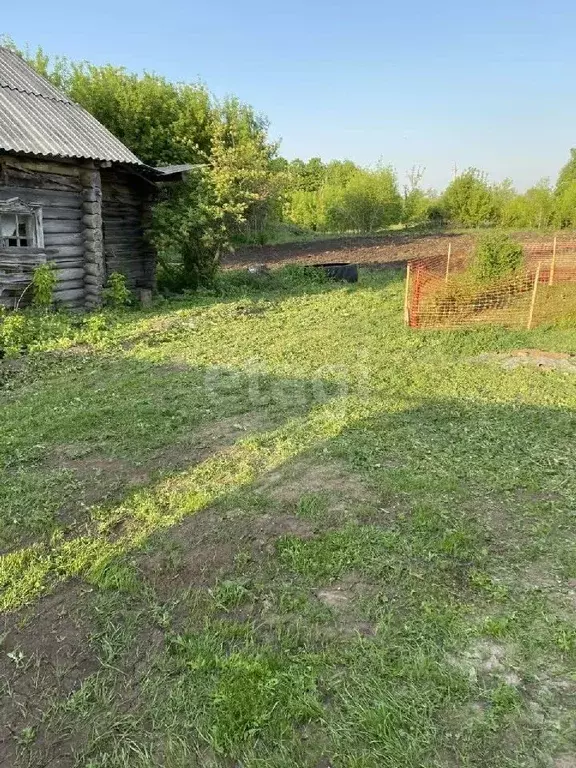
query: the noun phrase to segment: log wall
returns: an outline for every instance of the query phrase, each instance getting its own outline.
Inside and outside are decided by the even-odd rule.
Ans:
[[[5,155],[0,157],[0,201],[17,197],[28,203],[42,205],[44,241],[44,254],[36,254],[36,262],[52,261],[57,269],[57,283],[53,298],[65,306],[94,308],[100,303],[101,291],[110,272],[122,272],[132,289],[155,287],[155,252],[144,236],[156,188],[139,177],[115,167],[99,169],[90,161],[43,161],[30,158]],[[31,262],[26,268],[31,274]],[[9,258],[18,258],[13,252]],[[11,295],[20,290],[17,286]]]
[[[144,232],[155,190],[153,186],[133,175],[116,168],[101,169],[102,195],[102,214],[106,273],[119,272],[126,276],[129,285],[132,289],[153,287],[155,274],[155,256],[154,249],[147,240]]]
[[[80,178],[80,167],[74,163],[39,161],[20,157],[4,156],[0,158],[0,201],[19,196],[24,202],[42,204],[44,247],[47,259],[55,263],[58,280],[54,295],[55,300],[69,307],[80,307],[84,305],[84,284],[85,272],[84,257],[83,190]]]

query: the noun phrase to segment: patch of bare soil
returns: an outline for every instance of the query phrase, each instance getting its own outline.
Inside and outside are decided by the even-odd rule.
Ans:
[[[387,233],[368,237],[360,236],[352,236],[300,243],[287,243],[269,246],[254,246],[239,249],[225,258],[224,266],[231,268],[247,267],[252,265],[263,264],[273,267],[291,263],[309,264],[331,262],[350,262],[370,266],[382,266],[401,267],[409,260],[447,254],[448,244],[452,244],[452,256],[457,257],[471,252],[477,239],[475,235],[454,233],[441,231],[432,233],[418,232],[408,230]],[[523,242],[551,244],[551,236],[525,232],[513,233],[514,239]]]
[[[576,755],[561,755],[554,760],[554,768],[576,768]]]
[[[11,766],[15,764],[19,745],[26,737],[26,728],[35,736],[46,706],[55,699],[66,697],[79,688],[83,681],[98,669],[99,664],[89,644],[91,628],[75,609],[82,597],[80,585],[69,584],[64,586],[55,594],[46,597],[36,606],[25,613],[7,615],[3,619],[2,642],[0,646],[0,705],[3,715],[0,726],[0,765]],[[53,734],[50,744],[35,743],[40,751],[52,751],[59,739],[59,734]],[[64,761],[57,765],[67,765]]]
[[[535,349],[520,349],[512,352],[502,353],[483,353],[472,359],[472,362],[487,363],[495,362],[500,364],[505,370],[512,370],[519,367],[526,366],[535,367],[544,370],[553,370],[570,373],[576,373],[576,355],[571,354],[546,351]]]
[[[489,641],[479,641],[457,657],[450,657],[449,661],[458,668],[472,680],[476,681],[478,677],[493,676],[511,685],[519,685],[521,681],[515,670],[511,665],[509,659],[511,650],[500,644]]]
[[[167,599],[176,592],[193,587],[209,587],[225,574],[233,569],[238,552],[249,553],[252,559],[257,560],[272,552],[275,540],[284,535],[291,535],[307,539],[314,535],[314,529],[309,523],[291,515],[277,514],[267,514],[252,518],[240,510],[221,514],[209,509],[192,516],[168,532],[155,552],[141,557],[137,566],[161,599]]]
[[[271,497],[288,506],[294,505],[304,496],[308,494],[324,494],[329,501],[329,509],[339,511],[373,501],[373,497],[358,476],[342,465],[335,462],[327,462],[320,464],[315,464],[300,462],[268,474],[260,484],[260,489],[265,490]]]
[[[326,588],[319,589],[315,592],[315,596],[319,601],[332,610],[335,616],[335,628],[338,633],[347,635],[356,634],[369,637],[376,633],[376,629],[373,624],[363,619],[358,608],[361,598],[374,590],[374,587],[356,578],[354,574],[351,574],[344,579]]]

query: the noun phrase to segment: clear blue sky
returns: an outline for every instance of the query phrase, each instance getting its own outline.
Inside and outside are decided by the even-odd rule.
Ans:
[[[270,0],[221,0],[189,2],[182,0],[94,0],[90,2],[32,0],[25,5],[4,3],[0,28],[20,44],[41,45],[50,53],[157,72],[175,80],[203,80],[217,97],[232,92],[270,118],[272,135],[282,139],[282,153],[288,157],[348,158],[365,165],[381,160],[396,167],[401,178],[414,163],[426,166],[425,185],[444,186],[456,166],[461,169],[473,165],[486,170],[495,181],[510,176],[521,189],[543,176],[555,176],[576,141],[576,3],[572,0],[415,0],[411,2],[364,0],[292,0],[283,3]]]

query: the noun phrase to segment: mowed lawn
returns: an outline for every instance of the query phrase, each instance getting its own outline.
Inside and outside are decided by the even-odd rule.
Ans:
[[[44,342],[45,350],[0,367],[0,578],[4,627],[0,659],[2,681],[1,766],[120,768],[383,768],[576,766],[576,376],[562,357],[540,366],[514,350],[576,351],[576,330],[413,332],[402,324],[403,281],[400,271],[364,271],[355,287],[322,282],[289,267],[270,276],[225,275],[219,296],[206,294],[141,312],[97,315],[76,323],[65,339]]]

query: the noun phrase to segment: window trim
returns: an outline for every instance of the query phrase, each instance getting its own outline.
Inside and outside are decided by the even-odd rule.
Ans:
[[[21,251],[31,248],[35,249],[44,248],[44,235],[43,228],[42,205],[33,203],[27,203],[16,197],[5,200],[0,200],[0,214],[10,214],[31,216],[33,223],[31,237],[32,242],[25,246],[0,246],[4,250],[15,248]]]

